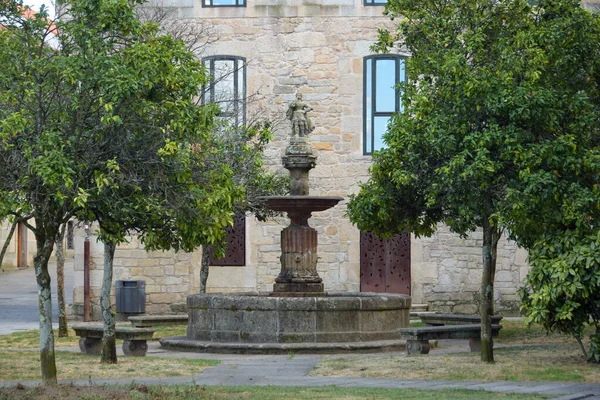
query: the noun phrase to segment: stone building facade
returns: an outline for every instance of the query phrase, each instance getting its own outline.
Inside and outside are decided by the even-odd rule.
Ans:
[[[393,55],[379,65],[370,50],[380,28],[393,28],[396,23],[383,16],[383,6],[370,0],[173,0],[168,5],[179,18],[208,27],[219,38],[205,47],[199,57],[205,57],[207,68],[213,73],[215,64],[208,60],[234,60],[241,73],[236,73],[232,84],[249,99],[245,108],[245,119],[263,115],[278,121],[274,140],[267,152],[272,168],[281,168],[281,160],[290,130],[289,122],[283,120],[288,103],[300,92],[313,109],[311,117],[316,128],[309,138],[317,156],[317,166],[310,172],[310,194],[347,196],[358,191],[360,181],[366,181],[371,160],[370,150],[379,143],[376,131],[398,104],[379,110],[373,105],[375,99],[389,100],[389,87],[377,80],[390,71],[402,80],[402,55]],[[481,277],[481,234],[475,233],[467,239],[461,239],[442,226],[432,238],[410,239],[410,275],[412,303],[428,303],[432,310],[475,313]],[[115,279],[146,280],[147,312],[158,313],[180,311],[187,295],[198,292],[200,253],[146,252],[134,237],[129,244],[118,248],[115,258]],[[280,231],[288,224],[284,218],[262,223],[247,215],[244,224],[243,266],[211,266],[208,283],[209,291],[270,291],[280,268]],[[361,291],[361,235],[345,216],[346,204],[342,203],[330,210],[314,214],[309,223],[319,232],[319,254],[318,271],[324,282],[326,291]],[[496,290],[498,310],[514,310],[519,307],[516,291],[527,271],[526,253],[505,239],[500,243]],[[92,297],[97,300],[101,283],[102,245],[92,240]],[[75,269],[82,270],[83,232],[77,231],[75,243]],[[82,277],[78,272],[74,296],[75,304],[83,302]]]
[[[5,253],[0,270],[5,271],[28,268],[33,266],[33,258],[36,248],[35,238],[32,232],[26,228],[24,224],[20,223],[15,226],[12,235],[10,233],[12,224],[7,221],[0,225],[0,247],[4,245],[9,237],[11,236]]]

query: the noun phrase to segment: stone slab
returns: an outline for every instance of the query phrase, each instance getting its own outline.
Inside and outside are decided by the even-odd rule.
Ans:
[[[134,327],[146,327],[168,325],[188,325],[188,315],[186,314],[184,315],[158,315],[136,316],[130,316],[128,319]]]
[[[463,339],[478,338],[481,334],[481,326],[473,323],[468,325],[460,325],[438,326],[412,328],[402,328],[396,329],[402,339],[411,340],[430,340],[453,339]],[[493,336],[497,336],[502,326],[500,325],[492,325],[492,330]]]
[[[418,315],[422,322],[427,324],[436,326],[441,325],[456,325],[473,324],[477,324],[481,322],[481,318],[477,315],[459,314],[440,314],[442,313],[425,314],[423,313]],[[496,325],[499,324],[503,317],[499,315],[495,315],[491,317],[492,324]]]
[[[115,329],[115,333],[116,339],[127,340],[151,340],[155,331],[151,328],[124,327],[118,326]],[[99,324],[75,324],[70,327],[75,331],[77,336],[83,337],[102,338],[103,334],[103,325]]]
[[[306,342],[300,343],[252,343],[230,342],[220,342],[193,340],[188,339],[184,336],[178,337],[170,337],[164,338],[159,341],[162,347],[169,350],[206,353],[230,353],[253,354],[287,354],[292,353],[297,354],[334,353],[349,353],[364,352],[371,353],[376,352],[403,351],[406,343],[402,340],[392,340],[365,342],[357,342],[313,343]]]

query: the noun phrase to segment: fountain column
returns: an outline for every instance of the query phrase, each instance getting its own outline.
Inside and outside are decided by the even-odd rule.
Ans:
[[[275,296],[295,295],[323,293],[324,289],[322,281],[317,272],[317,255],[318,235],[317,231],[308,225],[308,220],[311,216],[311,207],[294,207],[286,211],[291,221],[290,225],[281,231],[281,271],[275,282],[273,290]],[[293,136],[290,141],[290,145],[286,149],[285,155],[282,159],[284,167],[290,172],[290,196],[309,196],[308,178],[310,169],[315,167],[316,160],[311,147],[307,142],[305,137]]]

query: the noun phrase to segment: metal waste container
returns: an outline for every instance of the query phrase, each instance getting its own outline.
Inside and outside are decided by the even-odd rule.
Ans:
[[[141,280],[130,281],[122,280],[116,280],[116,313],[145,313],[145,281]]]

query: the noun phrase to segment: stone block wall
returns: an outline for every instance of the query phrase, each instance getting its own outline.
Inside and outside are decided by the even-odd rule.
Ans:
[[[310,173],[310,193],[314,195],[336,195],[345,197],[358,191],[358,182],[367,180],[371,157],[362,154],[362,106],[363,58],[371,54],[369,47],[376,39],[378,28],[393,27],[394,23],[380,15],[384,7],[363,7],[362,2],[341,0],[317,5],[312,10],[307,2],[261,0],[254,2],[250,1],[245,9],[221,8],[181,7],[178,16],[209,26],[220,39],[203,50],[202,56],[231,55],[246,58],[247,93],[251,97],[247,109],[248,119],[261,115],[275,121],[275,138],[266,155],[272,168],[282,170],[281,159],[290,133],[289,122],[284,119],[287,106],[298,90],[314,109],[310,114],[316,129],[308,138],[317,156],[317,165]],[[359,231],[351,225],[345,215],[345,202],[329,210],[314,214],[308,223],[319,232],[318,271],[328,291],[360,291]],[[248,265],[244,267],[213,267],[209,276],[209,289],[219,291],[270,290],[280,269],[280,232],[288,223],[284,217],[261,224],[249,216],[247,222]]]
[[[115,305],[115,280],[144,280],[146,296],[146,314],[170,314],[186,311],[184,306],[187,296],[198,292],[199,282],[200,253],[146,251],[136,237],[130,237],[129,242],[119,246],[115,252],[113,278],[113,283],[111,289],[111,303]],[[93,233],[94,227],[90,239],[90,287],[92,307],[92,319],[101,319],[100,298],[103,275],[103,258],[104,246]],[[75,275],[73,299],[75,315],[83,315],[83,304],[84,290],[83,286],[84,244],[84,229],[76,229],[75,234],[75,248],[74,265]]]
[[[7,248],[4,258],[0,267],[0,271],[11,271],[17,269],[17,250],[18,228],[15,228],[15,230]],[[29,268],[33,268],[33,257],[36,251],[36,244],[34,234],[29,230],[27,230],[27,265]],[[0,222],[0,250],[4,244],[9,235],[10,229],[12,224],[7,221]]]
[[[200,50],[198,57],[222,55],[244,57],[247,62],[247,119],[268,118],[274,122],[274,139],[266,154],[270,168],[287,173],[280,164],[290,132],[289,121],[284,120],[287,105],[299,90],[313,109],[310,115],[316,129],[308,138],[317,156],[317,165],[310,173],[310,194],[347,196],[358,191],[360,181],[367,181],[371,157],[363,154],[363,58],[371,55],[370,46],[376,41],[378,28],[393,29],[398,23],[382,16],[383,7],[368,7],[360,0],[247,0],[247,7],[225,7],[203,8],[200,0],[171,0],[168,4],[176,17],[208,28],[219,39]],[[432,310],[475,313],[481,277],[481,237],[477,232],[464,240],[442,227],[432,238],[412,240],[412,303],[429,303]],[[118,249],[115,259],[115,279],[145,279],[147,287],[147,311],[153,313],[172,312],[184,304],[186,295],[197,293],[200,254],[146,253],[135,239]],[[247,215],[246,222],[246,267],[211,267],[208,282],[209,291],[242,292],[251,290],[270,291],[280,268],[280,232],[288,223],[285,217],[262,223]],[[345,216],[345,201],[329,210],[314,214],[308,223],[319,232],[318,270],[327,291],[347,292],[360,290],[360,233]],[[527,270],[524,252],[508,241],[502,241],[496,278],[496,297],[499,310],[517,307],[516,289]],[[96,291],[101,283],[102,249],[94,244],[93,286]],[[76,283],[75,300],[82,299],[82,278]],[[82,268],[82,249],[76,252],[76,268]]]
[[[440,225],[436,233],[430,238],[412,239],[411,246],[412,293],[414,302],[428,303],[431,309],[442,312],[474,314],[478,312],[482,274],[482,245],[483,239],[481,231],[472,232],[466,239],[451,232],[448,227]],[[527,252],[517,247],[515,243],[503,237],[498,244],[498,250],[494,297],[496,311],[518,311],[519,301],[516,291],[529,270],[527,262]]]

